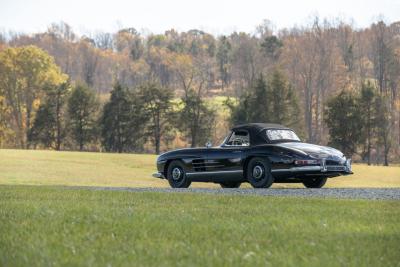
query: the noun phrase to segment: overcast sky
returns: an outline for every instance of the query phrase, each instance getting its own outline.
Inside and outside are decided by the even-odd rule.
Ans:
[[[356,27],[366,27],[372,22],[383,16],[387,22],[400,21],[400,0],[333,0],[329,1],[307,0],[240,0],[197,0],[113,0],[109,1],[99,0],[0,0],[0,31],[6,31],[10,30],[29,33],[34,32],[44,31],[50,23],[63,21],[71,25],[76,33],[84,34],[98,30],[107,31],[115,31],[122,27],[134,27],[140,31],[144,30],[156,33],[160,33],[172,28],[182,31],[197,28],[216,34],[226,34],[236,31],[254,32],[255,26],[259,24],[265,19],[272,21],[277,28],[290,27],[296,25],[305,25],[311,22],[311,17],[317,15],[331,19],[338,17],[349,21],[353,20]]]

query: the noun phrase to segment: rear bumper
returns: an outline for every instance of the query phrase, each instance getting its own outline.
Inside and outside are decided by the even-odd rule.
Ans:
[[[156,178],[165,179],[164,175],[160,172],[155,172],[157,173],[153,173],[152,176]]]

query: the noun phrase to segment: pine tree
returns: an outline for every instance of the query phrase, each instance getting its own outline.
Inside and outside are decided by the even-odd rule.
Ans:
[[[384,161],[384,165],[387,166],[389,165],[389,160],[388,156],[392,145],[391,128],[392,130],[390,106],[388,98],[380,94],[375,101],[375,109],[376,113],[375,117],[374,122],[376,128],[377,138],[377,145],[383,147]]]
[[[195,147],[199,145],[207,142],[211,136],[212,132],[215,122],[215,110],[210,107],[206,105],[203,98],[197,94],[193,89],[189,89],[186,95],[182,99],[183,109],[179,112],[178,117],[177,125],[186,136],[191,142],[191,147]]]
[[[231,110],[231,121],[233,124],[237,124],[253,122],[268,122],[277,123],[293,127],[298,129],[300,124],[299,115],[299,109],[296,95],[285,77],[279,70],[275,70],[267,83],[263,75],[260,75],[253,87],[252,87],[242,95],[237,105],[235,105],[231,102],[225,102]]]
[[[102,143],[104,148],[108,151],[114,151],[120,153],[127,151],[134,151],[142,148],[145,138],[146,123],[148,119],[147,115],[144,109],[145,107],[141,99],[138,95],[131,92],[120,84],[116,83],[113,88],[109,102],[105,104],[101,120],[102,136]]]
[[[375,117],[376,113],[375,109],[376,91],[374,86],[369,82],[362,84],[359,102],[359,109],[361,114],[363,114],[362,119],[362,146],[363,144],[362,158],[367,160],[368,165],[372,164],[371,163],[371,154],[372,142],[373,134],[375,126]]]
[[[269,104],[271,107],[269,115],[269,122],[279,123],[290,127],[299,128],[300,122],[299,115],[299,111],[298,100],[291,86],[280,70],[274,70],[270,79],[269,84],[269,88],[271,97],[269,99]]]
[[[351,157],[357,150],[357,146],[361,143],[362,135],[362,115],[359,111],[357,96],[350,92],[343,90],[339,94],[328,101],[327,105],[325,121],[328,127],[330,135],[330,145],[337,147],[347,155]]]
[[[65,104],[70,88],[68,81],[57,86],[46,88],[46,94],[45,101],[40,105],[32,127],[29,133],[29,142],[34,144],[41,143],[46,147],[50,147],[60,151],[61,145],[65,137]]]
[[[98,102],[95,95],[94,91],[84,85],[77,85],[73,90],[68,101],[69,129],[73,139],[78,145],[81,152],[83,150],[85,145],[95,140],[97,136],[97,120],[96,120],[98,108]]]
[[[160,147],[162,139],[166,133],[172,130],[173,120],[176,114],[173,110],[173,102],[172,104],[173,93],[170,89],[164,88],[159,85],[155,83],[148,83],[140,87],[139,94],[144,104],[144,109],[149,120],[146,127],[147,130],[155,147],[156,154],[160,154]]]

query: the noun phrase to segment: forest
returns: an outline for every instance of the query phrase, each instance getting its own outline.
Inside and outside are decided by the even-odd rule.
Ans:
[[[133,28],[122,28],[115,32],[95,32],[80,36],[67,24],[62,22],[50,25],[47,31],[33,34],[10,32],[0,33],[0,148],[10,148],[159,153],[173,148],[203,146],[209,139],[217,146],[232,125],[247,122],[273,122],[292,127],[306,142],[331,145],[340,149],[357,161],[387,165],[391,162],[400,162],[400,22],[388,24],[383,21],[376,21],[366,28],[358,28],[342,20],[328,20],[315,17],[310,24],[277,30],[270,21],[264,20],[252,33],[238,32],[218,36],[195,29],[183,33],[172,29],[162,34],[142,33]]]

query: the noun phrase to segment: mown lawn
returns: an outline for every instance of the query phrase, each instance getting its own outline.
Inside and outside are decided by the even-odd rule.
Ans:
[[[210,195],[175,193],[145,193],[97,191],[40,186],[4,186],[0,187],[0,266],[227,266],[400,266],[400,201],[378,201],[292,198],[249,196]]]
[[[29,150],[12,150],[0,149],[0,184],[17,185],[70,185],[93,186],[116,186],[139,187],[168,187],[168,182],[150,177],[155,170],[156,155],[128,154],[94,153],[80,152],[64,152]],[[357,164],[353,166],[354,175],[335,178],[328,180],[327,187],[400,187],[400,167],[369,166]],[[193,183],[192,186],[197,187],[218,187],[217,185],[211,184]],[[302,185],[292,184],[277,184],[273,187],[302,187]]]

